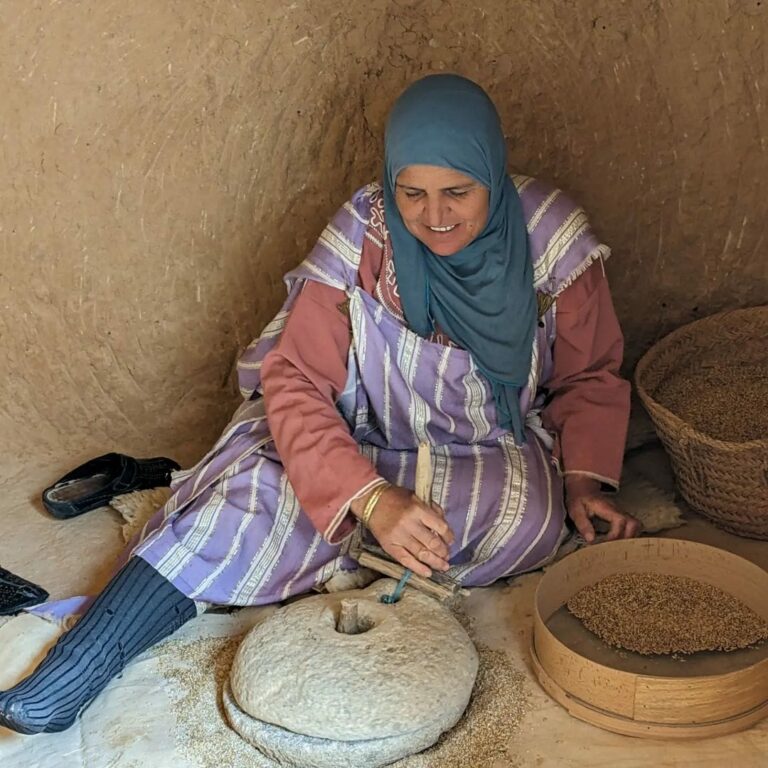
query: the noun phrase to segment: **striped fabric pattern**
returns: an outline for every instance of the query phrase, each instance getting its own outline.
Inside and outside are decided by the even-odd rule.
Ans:
[[[195,603],[170,584],[141,559],[135,558],[117,573],[101,593],[86,616],[60,638],[33,673],[11,688],[0,693],[0,725],[25,733],[58,732],[70,727],[78,715],[134,657],[172,633],[196,615]]]

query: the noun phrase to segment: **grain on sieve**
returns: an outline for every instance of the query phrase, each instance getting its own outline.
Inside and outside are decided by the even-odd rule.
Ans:
[[[664,654],[689,654],[701,651],[730,651],[752,646],[768,638],[768,623],[742,602],[722,590],[689,578],[656,573],[625,573],[610,576],[579,591],[567,603],[568,610],[580,619],[585,626],[609,645],[645,655]]]

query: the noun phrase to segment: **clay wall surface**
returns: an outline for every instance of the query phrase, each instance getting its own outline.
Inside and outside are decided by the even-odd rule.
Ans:
[[[635,0],[495,0],[474,5],[452,0],[373,0],[364,6],[321,0],[296,1],[138,0],[128,2],[5,0],[0,39],[0,402],[0,433],[5,481],[24,477],[29,466],[47,465],[53,475],[94,454],[116,449],[141,456],[165,452],[187,463],[201,456],[237,402],[231,370],[239,352],[276,311],[285,295],[280,276],[303,258],[328,217],[354,189],[378,175],[384,115],[402,86],[431,71],[458,70],[486,86],[498,104],[508,134],[512,169],[559,183],[584,205],[601,237],[615,249],[608,268],[627,341],[628,369],[653,340],[677,325],[722,308],[764,303],[768,298],[765,199],[768,4],[755,0]]]

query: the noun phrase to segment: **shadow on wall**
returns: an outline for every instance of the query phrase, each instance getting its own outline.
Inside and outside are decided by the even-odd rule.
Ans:
[[[226,9],[213,2],[155,4],[141,0],[115,10],[90,1],[63,6],[22,3],[2,32],[0,66],[8,128],[1,162],[4,179],[1,297],[7,310],[0,318],[5,375],[0,376],[0,433],[9,461],[74,464],[79,458],[112,449],[144,455],[166,450],[187,463],[204,451],[230,413],[237,397],[228,376],[238,352],[273,314],[284,295],[281,275],[301,260],[328,215],[372,170],[374,153],[362,123],[354,118],[362,101],[365,66],[383,26],[385,2],[343,14],[329,1],[287,7],[279,3],[229,5]]]
[[[3,178],[0,299],[2,357],[0,435],[11,461],[71,465],[88,455],[112,449],[143,455],[166,451],[188,464],[209,445],[237,401],[230,374],[238,352],[275,312],[285,295],[280,276],[304,257],[328,217],[355,188],[378,176],[385,112],[402,87],[420,74],[451,69],[475,78],[492,92],[507,130],[513,169],[553,180],[579,200],[614,253],[609,269],[631,365],[650,343],[675,325],[722,308],[760,303],[768,293],[760,180],[768,170],[761,126],[767,65],[761,44],[768,18],[757,2],[703,7],[671,1],[619,6],[609,0],[468,6],[458,2],[377,0],[360,10],[325,0],[291,4],[152,3],[143,0],[115,9],[90,0],[59,6],[18,1],[0,35],[0,68],[7,122],[0,163]]]

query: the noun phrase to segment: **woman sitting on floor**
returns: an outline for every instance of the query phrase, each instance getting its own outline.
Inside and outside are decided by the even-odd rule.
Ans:
[[[496,109],[482,88],[459,76],[437,74],[414,83],[397,101],[388,120],[383,183],[365,187],[340,209],[307,259],[286,277],[289,293],[285,306],[239,361],[240,387],[246,399],[212,450],[194,468],[174,475],[172,498],[148,525],[130,558],[73,629],[64,634],[32,676],[0,695],[0,723],[23,733],[65,730],[129,660],[194,617],[200,604],[240,606],[273,603],[324,585],[336,572],[356,568],[349,549],[368,536],[402,565],[423,576],[441,570],[465,586],[483,585],[542,566],[554,555],[564,534],[566,514],[588,541],[594,536],[592,517],[610,522],[609,539],[636,535],[638,522],[616,510],[601,489],[618,485],[629,411],[629,385],[618,376],[623,344],[602,264],[610,251],[594,237],[583,211],[559,190],[531,178],[507,175],[505,142]],[[419,501],[413,493],[417,445],[429,442],[435,468],[432,506]]]

